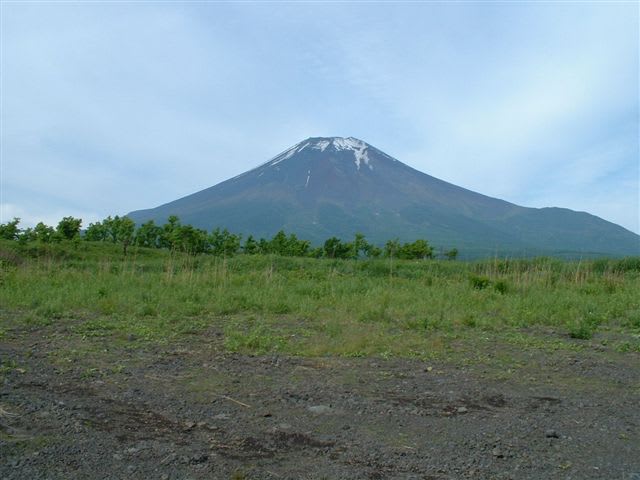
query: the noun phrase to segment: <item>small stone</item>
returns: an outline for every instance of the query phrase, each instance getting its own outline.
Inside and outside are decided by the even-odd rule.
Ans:
[[[308,410],[312,413],[318,415],[331,413],[333,409],[329,406],[325,405],[314,405],[316,406],[312,406],[308,407]]]
[[[161,475],[160,480],[169,480],[169,474],[165,473]]]
[[[196,423],[192,421],[188,421],[184,423],[185,427],[185,431],[186,429],[187,431],[193,429],[196,425]]]
[[[546,438],[559,438],[559,434],[554,430],[553,429],[549,429],[545,431],[545,434]]]
[[[462,406],[457,408],[457,413],[459,414],[463,414],[468,412],[468,409],[466,407]]]
[[[496,447],[492,451],[492,455],[495,457],[500,458],[504,457],[504,455],[500,449]]]

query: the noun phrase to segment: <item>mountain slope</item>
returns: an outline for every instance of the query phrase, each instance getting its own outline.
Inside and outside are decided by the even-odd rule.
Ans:
[[[436,245],[444,247],[454,246],[473,255],[500,254],[590,254],[627,255],[640,253],[640,237],[618,226],[590,214],[555,208],[534,209],[519,206],[458,187],[413,169],[372,146],[355,138],[319,137],[304,140],[256,168],[212,187],[152,209],[133,212],[128,215],[138,223],[151,219],[163,224],[169,215],[178,215],[182,221],[207,229],[222,227],[239,233],[268,237],[282,229],[318,243],[331,236],[349,238],[360,231],[375,243],[397,237],[403,240],[426,238]]]

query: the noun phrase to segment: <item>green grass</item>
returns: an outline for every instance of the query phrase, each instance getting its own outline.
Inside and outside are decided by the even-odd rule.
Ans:
[[[359,260],[336,260],[262,256],[238,256],[227,259],[209,256],[192,257],[164,251],[142,249],[132,250],[125,259],[117,246],[86,242],[48,245],[21,245],[0,242],[0,334],[5,337],[15,331],[60,328],[81,338],[103,338],[113,342],[166,342],[212,329],[223,332],[223,344],[227,350],[258,353],[279,352],[295,355],[386,356],[437,356],[447,352],[458,338],[504,336],[531,328],[552,328],[569,341],[586,341],[603,330],[615,329],[630,338],[618,351],[637,351],[637,334],[640,330],[640,263],[634,259],[567,262],[551,259],[513,260],[490,260],[482,262],[419,261]]]

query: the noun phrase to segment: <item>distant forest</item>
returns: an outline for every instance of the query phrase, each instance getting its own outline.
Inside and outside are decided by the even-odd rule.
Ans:
[[[121,245],[126,256],[129,246],[174,250],[192,254],[210,254],[218,256],[232,256],[238,254],[271,254],[300,257],[355,259],[363,257],[370,258],[385,257],[403,259],[435,259],[434,248],[426,239],[418,239],[412,242],[401,243],[398,239],[388,240],[382,248],[368,242],[363,234],[357,232],[351,241],[345,241],[336,237],[327,238],[321,246],[314,247],[309,240],[300,239],[293,233],[288,234],[282,229],[269,239],[261,238],[257,239],[250,235],[245,238],[240,234],[231,233],[226,229],[217,228],[210,232],[187,224],[182,224],[177,216],[170,216],[164,225],[158,225],[152,220],[136,227],[135,222],[126,216],[109,216],[100,222],[92,223],[82,231],[82,220],[69,216],[63,218],[55,228],[40,222],[33,228],[19,229],[20,219],[15,217],[11,222],[0,224],[0,238],[25,243],[33,242],[48,243],[64,241],[82,241],[109,242]],[[458,249],[454,248],[439,254],[443,258],[454,260],[458,257]]]

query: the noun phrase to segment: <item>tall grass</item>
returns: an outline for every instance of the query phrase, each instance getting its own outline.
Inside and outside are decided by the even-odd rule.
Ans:
[[[546,258],[525,260],[491,260],[470,263],[447,261],[403,261],[383,259],[359,260],[337,260],[245,255],[229,258],[184,255],[164,251],[137,249],[124,258],[116,246],[86,243],[49,246],[2,244],[0,258],[0,309],[13,315],[4,315],[2,329],[67,325],[73,332],[86,336],[106,336],[116,340],[127,337],[162,341],[215,327],[223,332],[228,349],[262,352],[271,351],[320,355],[423,354],[441,347],[443,337],[542,326],[557,329],[561,334],[584,340],[606,328],[640,331],[640,260],[634,259],[569,262]]]

